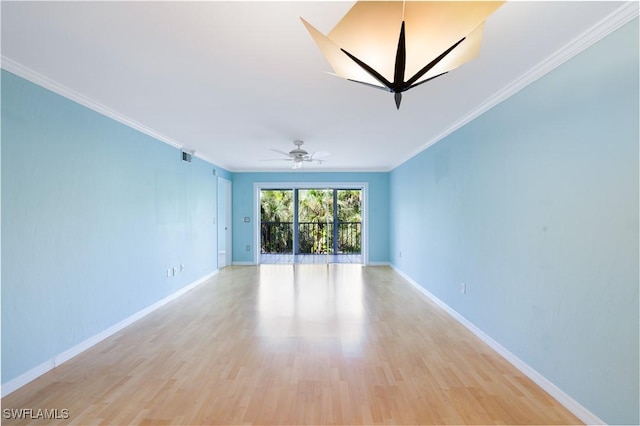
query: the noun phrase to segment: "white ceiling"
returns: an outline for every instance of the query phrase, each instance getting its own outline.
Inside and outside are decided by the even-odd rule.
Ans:
[[[520,87],[513,83],[624,5],[618,2],[509,2],[488,19],[480,57],[440,78],[405,93],[400,111],[396,110],[392,94],[355,84],[326,73],[332,71],[300,20],[302,16],[326,35],[354,2],[2,2],[2,47],[3,67],[44,83],[102,112],[135,125],[169,143],[195,151],[198,156],[233,171],[288,170],[287,162],[261,161],[278,157],[270,148],[289,151],[295,138],[304,140],[309,151],[330,151],[327,164],[306,169],[388,171],[457,127],[507,87]]]

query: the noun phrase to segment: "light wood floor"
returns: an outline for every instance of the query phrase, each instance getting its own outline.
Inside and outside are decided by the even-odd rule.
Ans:
[[[497,424],[574,424],[581,423],[563,407],[387,267],[363,267],[359,265],[281,265],[264,265],[257,267],[229,267],[207,282],[3,399],[1,408],[69,409],[69,420],[57,420],[58,424]],[[4,419],[3,424],[21,423]]]

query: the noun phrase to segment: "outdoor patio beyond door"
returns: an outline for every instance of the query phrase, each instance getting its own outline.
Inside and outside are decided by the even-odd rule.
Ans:
[[[263,189],[260,193],[261,217],[261,263],[290,263],[294,262],[313,263],[362,263],[362,189],[317,189]]]

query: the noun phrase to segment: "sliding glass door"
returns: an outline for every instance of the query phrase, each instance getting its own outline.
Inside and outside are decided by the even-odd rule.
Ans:
[[[335,193],[336,214],[335,247],[336,253],[346,255],[362,255],[362,190],[358,189],[337,189]]]
[[[260,245],[261,263],[288,263],[293,261],[294,248],[294,191],[291,189],[271,189],[260,191]]]
[[[363,191],[359,188],[350,189],[336,188],[289,188],[285,189],[260,189],[260,263],[362,263],[362,219]]]
[[[297,192],[297,244],[296,248],[297,260],[301,262],[325,262],[329,259],[320,257],[326,255],[333,254],[333,226],[334,222],[333,191],[329,189],[298,189]]]

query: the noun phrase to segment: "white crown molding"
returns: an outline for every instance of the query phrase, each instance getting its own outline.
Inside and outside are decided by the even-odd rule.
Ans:
[[[197,151],[195,151],[193,155],[194,156],[210,164],[219,169],[224,169],[225,171],[232,172],[228,164],[223,164],[213,160],[203,155]]]
[[[518,92],[584,50],[632,20],[639,16],[639,1],[629,1],[575,38],[563,47],[496,93],[434,137],[421,147],[413,152],[388,170],[391,171],[420,153],[495,106]]]
[[[157,132],[150,128],[118,112],[113,109],[75,91],[5,56],[1,56],[1,68],[57,94],[73,101],[98,113],[136,130],[170,146],[180,149],[188,149],[183,145],[169,137]],[[193,155],[213,165],[221,166],[208,159],[195,151]]]
[[[35,84],[40,86],[114,120],[134,129],[155,139],[176,148],[187,151],[191,151],[188,147],[118,112],[113,109],[75,91],[3,55],[0,56],[1,64],[1,68]],[[199,151],[194,151],[192,155],[216,167],[224,169],[232,173],[290,172],[291,168],[285,168],[278,170],[237,169],[231,167],[227,164],[220,163],[203,155]],[[370,170],[365,171],[354,169],[334,169],[330,170],[312,169],[299,171],[302,172],[357,172],[366,173]],[[387,169],[381,168],[373,172],[387,172]]]
[[[423,295],[432,301],[452,317],[495,351],[507,361],[515,367],[582,421],[589,425],[602,425],[606,424],[605,422],[582,405],[533,368],[509,351],[496,341],[456,311],[423,287],[397,267],[391,263],[391,268],[401,276],[413,287]]]
[[[177,148],[182,149],[183,145],[172,139],[155,131],[148,127],[128,117],[65,86],[9,58],[2,56],[1,61],[2,68],[46,89],[71,100],[92,110],[139,131],[167,144]]]
[[[639,10],[637,1],[628,1],[615,11],[594,25],[526,73],[521,76],[483,102],[409,155],[390,167],[377,168],[369,170],[344,169],[318,170],[309,170],[309,172],[389,172],[428,148],[456,130],[511,96],[585,49],[638,16]],[[186,148],[183,144],[148,127],[120,113],[49,78],[44,76],[5,56],[0,56],[2,68],[62,96],[169,145],[181,149]],[[233,172],[245,173],[250,172],[276,172],[273,170],[234,169],[225,164],[220,164],[195,151],[195,156],[207,162]],[[285,172],[291,169],[277,170]]]
[[[226,169],[231,172],[236,173],[311,173],[388,173],[391,169],[382,167],[378,168],[376,167],[367,169],[349,168],[334,168],[330,169],[310,168],[293,169],[290,167],[287,168],[267,169],[243,168]]]

